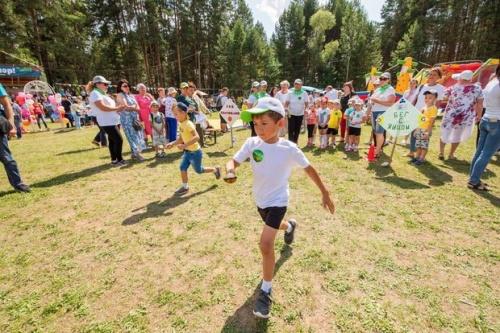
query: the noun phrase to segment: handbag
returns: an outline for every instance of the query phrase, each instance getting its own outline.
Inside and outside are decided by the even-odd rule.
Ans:
[[[0,115],[0,135],[5,135],[9,134],[12,129],[13,129],[12,125],[8,119],[2,115]]]
[[[143,127],[141,123],[138,119],[134,119],[132,123],[132,127],[137,131],[143,130]]]

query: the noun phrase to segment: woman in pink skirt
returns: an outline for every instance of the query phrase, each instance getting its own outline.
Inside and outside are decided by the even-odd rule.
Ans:
[[[144,130],[145,134],[144,137],[147,145],[149,138],[151,138],[152,132],[152,127],[150,117],[150,105],[153,100],[155,100],[153,96],[147,92],[147,87],[141,83],[137,85],[138,93],[135,97],[140,109],[139,112],[139,117],[144,126]]]

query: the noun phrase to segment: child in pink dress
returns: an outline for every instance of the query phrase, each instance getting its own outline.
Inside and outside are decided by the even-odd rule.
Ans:
[[[150,110],[151,110],[150,106],[152,101],[155,100],[152,95],[148,93],[145,85],[141,83],[136,86],[140,94],[134,95],[140,109],[139,114],[140,121],[144,124],[145,138],[146,144],[152,136],[152,126],[150,118]]]

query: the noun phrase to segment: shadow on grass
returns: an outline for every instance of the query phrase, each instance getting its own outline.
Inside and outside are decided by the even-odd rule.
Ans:
[[[408,179],[400,177],[399,177],[395,175],[394,176],[390,176],[378,178],[377,179],[382,181],[388,183],[395,185],[403,189],[421,189],[430,188],[430,186]]]
[[[488,200],[496,207],[500,207],[500,198],[494,195],[490,192],[486,191],[472,190],[475,194],[484,198]]]
[[[201,195],[217,188],[219,186],[215,184],[202,191],[196,192],[188,195],[182,196],[177,196],[173,195],[162,202],[158,201],[152,202],[145,206],[132,210],[135,212],[145,209],[147,211],[133,215],[125,219],[121,224],[126,226],[133,225],[138,223],[145,219],[150,218],[161,216],[167,216],[173,214],[167,211],[183,204],[194,197]]]
[[[358,152],[347,152],[343,158],[343,159],[355,161],[358,161],[363,158],[361,156],[359,153],[359,150]]]
[[[61,134],[71,132],[76,130],[76,128],[74,127],[70,128],[63,128],[53,131],[54,134]]]
[[[260,282],[252,294],[231,316],[227,318],[225,323],[221,331],[222,333],[239,332],[268,332],[268,320],[259,318],[253,315],[253,308],[260,291]],[[280,252],[280,256],[275,265],[275,275],[280,268],[292,255],[292,247],[284,244]]]
[[[419,166],[414,166],[417,170],[429,179],[429,185],[434,186],[441,186],[445,184],[453,181],[453,177],[439,168],[433,164],[427,162]]]
[[[171,163],[181,157],[183,153],[182,151],[176,151],[178,152],[171,153],[167,153],[166,157],[161,158],[157,158],[155,157],[151,158],[152,162],[146,165],[148,166],[146,167],[153,168],[161,164],[170,163]]]
[[[211,157],[226,157],[229,155],[224,151],[220,151],[218,152],[208,152],[206,153],[209,157],[213,158]]]
[[[59,175],[50,179],[35,183],[29,185],[34,188],[42,188],[55,186],[67,183],[72,181],[91,176],[114,167],[110,164],[105,164],[97,166],[75,172]]]
[[[81,152],[93,151],[99,148],[97,147],[91,147],[93,148],[89,148],[74,150],[57,153],[56,156],[69,155],[83,153]]]
[[[17,191],[13,190],[7,190],[9,191],[4,191],[0,192],[0,198],[11,194],[17,193]]]
[[[454,170],[456,172],[461,173],[467,175],[469,175],[471,165],[469,161],[463,160],[445,160],[444,163],[443,168]],[[486,169],[482,175],[481,178],[486,179],[496,176],[496,174],[490,170]]]

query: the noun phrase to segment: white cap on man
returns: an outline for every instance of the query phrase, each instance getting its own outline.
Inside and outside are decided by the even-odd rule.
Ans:
[[[304,82],[300,79],[296,79],[294,82],[294,84],[298,84],[302,85],[303,83]]]

